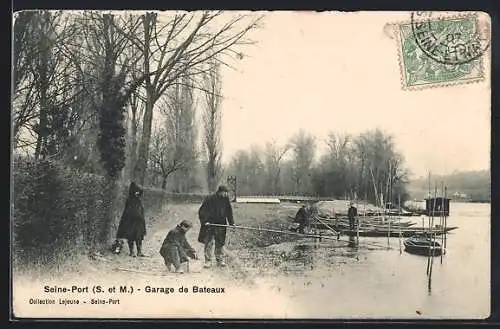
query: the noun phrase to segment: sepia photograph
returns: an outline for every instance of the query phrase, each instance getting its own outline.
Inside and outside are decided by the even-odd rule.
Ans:
[[[487,319],[491,312],[491,181],[490,176],[491,134],[491,17],[483,12],[405,11],[177,11],[29,10],[14,12],[12,25],[10,227],[11,319],[404,319]]]

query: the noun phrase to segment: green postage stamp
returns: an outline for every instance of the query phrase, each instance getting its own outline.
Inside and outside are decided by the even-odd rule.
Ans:
[[[468,15],[446,16],[430,12],[416,12],[411,14],[411,18],[409,22],[398,24],[397,29],[399,44],[399,58],[403,88],[408,89],[420,89],[459,84],[477,82],[483,80],[485,76],[485,55],[489,49],[489,25],[485,29],[485,25],[480,23],[477,15],[473,14]]]

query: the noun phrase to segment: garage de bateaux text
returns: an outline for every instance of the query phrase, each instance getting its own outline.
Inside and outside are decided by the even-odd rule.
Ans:
[[[225,287],[216,287],[201,285],[192,285],[191,287],[183,286],[176,287],[162,286],[155,286],[147,285],[142,288],[135,288],[132,286],[123,285],[104,287],[100,285],[88,286],[78,286],[74,285],[70,286],[50,286],[46,285],[42,290],[46,293],[65,293],[69,294],[88,293],[92,293],[96,294],[103,293],[120,293],[124,294],[127,293],[131,294],[135,292],[142,292],[150,294],[170,294],[179,293],[183,294],[188,293],[206,293],[221,294],[226,292]]]

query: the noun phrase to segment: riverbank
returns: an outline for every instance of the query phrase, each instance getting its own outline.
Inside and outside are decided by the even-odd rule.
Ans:
[[[362,238],[359,248],[352,248],[334,240],[324,240],[319,243],[289,235],[229,229],[226,248],[228,268],[203,269],[201,260],[190,262],[190,272],[182,275],[167,272],[158,251],[168,230],[184,219],[193,220],[194,227],[186,236],[200,256],[204,246],[197,242],[199,223],[197,219],[198,204],[172,204],[167,207],[164,213],[148,222],[148,232],[144,246],[147,258],[128,257],[126,247],[120,255],[105,254],[93,259],[81,256],[58,272],[35,277],[19,273],[13,279],[14,308],[18,316],[66,317],[177,318],[195,317],[208,318],[402,318],[485,318],[489,312],[489,275],[489,262],[484,259],[489,253],[489,240],[483,237],[489,230],[489,209],[480,209],[480,213],[470,208],[456,209],[450,219],[461,228],[448,239],[449,249],[442,265],[439,258],[434,259],[434,271],[431,295],[427,292],[426,259],[399,251],[399,239],[373,238]],[[297,205],[284,203],[276,205],[234,204],[235,221],[239,225],[285,229],[289,221],[288,216],[296,213]],[[89,288],[89,293],[45,293],[44,286]],[[48,299],[55,299],[56,305],[29,304],[30,299]],[[57,304],[60,298],[79,300],[79,304]],[[93,300],[119,300],[118,304],[93,304]],[[472,236],[470,230],[478,225],[486,224]],[[483,239],[478,243],[470,240],[470,236]],[[469,217],[479,216],[472,226]],[[127,287],[126,292],[119,292],[120,287]],[[99,287],[104,292],[92,292]]]

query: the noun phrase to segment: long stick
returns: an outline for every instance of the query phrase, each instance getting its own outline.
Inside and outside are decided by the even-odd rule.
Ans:
[[[308,237],[327,239],[339,241],[343,242],[347,241],[337,240],[337,238],[326,236],[322,236],[311,234],[304,233],[304,234],[300,233],[284,231],[269,229],[251,227],[243,226],[239,226],[235,225],[233,226],[222,224],[221,224],[208,223],[204,225],[211,226],[226,227],[240,229],[244,229],[267,232],[278,233],[286,234],[299,236]]]
[[[447,233],[447,215],[446,211],[445,211],[444,224],[444,250],[442,251],[446,252]],[[444,196],[445,194],[445,199],[446,201],[447,193],[447,186],[445,186],[445,191]],[[446,210],[446,202],[445,204],[445,210]]]
[[[338,232],[335,230],[330,226],[326,223],[320,219],[319,218],[318,216],[313,217],[320,223],[322,224],[339,237],[340,236],[340,232]]]
[[[386,196],[384,199],[384,212],[388,213],[387,212],[387,207],[388,201],[392,206],[392,200],[390,197],[390,181],[392,172],[391,171],[391,163],[389,163],[389,174],[386,185]],[[390,248],[390,240],[391,222],[392,220],[389,211],[388,218],[389,222],[388,229],[388,248]]]
[[[429,186],[428,203],[428,207],[426,202],[427,213],[428,219],[429,234],[430,233],[431,225],[430,220],[431,222],[431,212],[429,208],[432,206],[431,201],[432,201],[431,188],[431,174],[429,171],[428,182]],[[429,275],[430,265],[430,251],[431,253],[430,249],[429,252],[427,262],[426,274]]]
[[[432,252],[431,258],[429,275],[429,279],[432,275],[433,264],[434,260],[433,253],[436,240],[436,234],[434,234],[434,212],[436,204],[437,192],[437,183],[435,187],[434,198],[434,202],[432,214],[433,215],[432,220],[432,228],[433,228],[431,232],[431,248],[429,248],[429,254],[431,254]]]
[[[401,237],[402,233],[401,228],[401,212],[400,214],[401,207],[400,194],[398,194],[398,210],[399,218],[398,216],[399,228],[399,246],[400,254],[402,254],[402,248]]]
[[[443,196],[441,207],[440,225],[441,227],[442,232],[441,239],[441,246],[444,246],[444,221],[445,211],[444,211],[446,198],[444,194],[444,181],[442,181],[442,188],[441,192]],[[440,258],[440,262],[442,265],[443,259],[443,252],[441,252]]]

